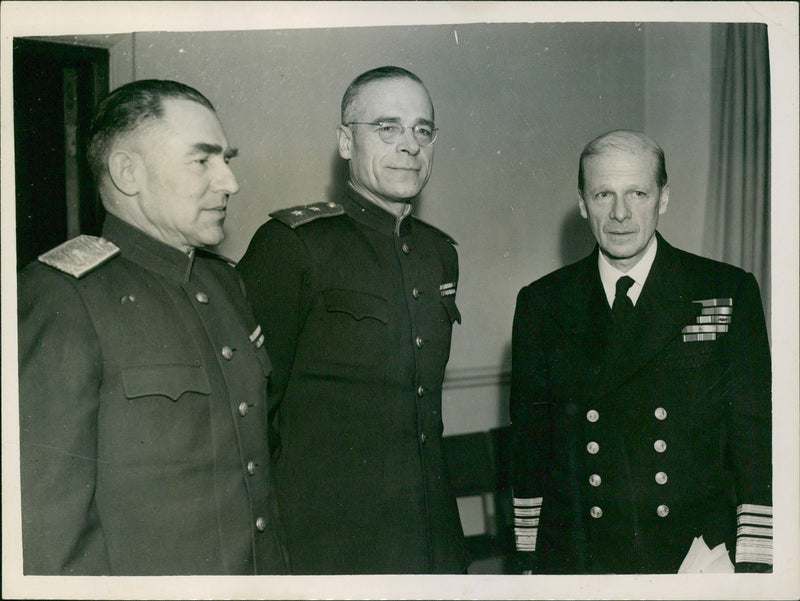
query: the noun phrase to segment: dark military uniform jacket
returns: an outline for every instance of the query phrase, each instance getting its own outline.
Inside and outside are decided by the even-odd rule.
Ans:
[[[281,440],[274,466],[282,516],[287,520],[288,543],[294,573],[404,573],[461,572],[465,567],[465,547],[456,502],[450,488],[442,455],[441,388],[450,348],[452,323],[461,319],[454,299],[458,277],[457,256],[451,240],[443,233],[410,216],[401,221],[347,188],[340,203],[322,203],[280,211],[257,231],[238,267],[248,288],[256,317],[263,324],[274,369],[269,395]]]
[[[540,573],[676,573],[694,538],[702,536],[710,549],[724,542],[738,570],[768,568],[772,562],[771,457],[771,378],[768,339],[757,285],[751,273],[674,249],[659,236],[657,255],[628,324],[631,343],[623,349],[611,343],[611,315],[599,275],[597,248],[588,258],[559,270],[522,289],[518,297],[513,332],[511,415],[515,438],[513,479],[517,544]]]
[[[284,553],[279,545],[266,454],[266,385],[270,367],[261,332],[247,304],[238,275],[224,260],[199,250],[191,256],[170,248],[109,214],[102,234],[122,251],[79,279],[42,263],[31,264],[19,277],[19,353],[22,505],[24,572],[28,574],[257,574],[286,571]],[[68,248],[80,260],[82,251],[75,240]]]

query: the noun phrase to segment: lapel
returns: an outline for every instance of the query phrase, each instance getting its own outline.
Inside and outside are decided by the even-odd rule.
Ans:
[[[695,319],[698,309],[691,301],[689,276],[683,265],[678,251],[670,245],[658,234],[658,252],[632,316],[630,326],[634,342],[622,361],[613,362],[614,368],[609,370],[610,362],[604,360],[611,329],[610,311],[602,287],[597,266],[597,248],[590,258],[593,268],[590,274],[583,274],[590,281],[588,298],[592,305],[585,309],[586,320],[581,323],[581,330],[586,339],[577,346],[589,360],[590,367],[582,384],[582,395],[602,396],[621,385],[650,361],[668,343],[681,335],[681,328]],[[594,327],[595,333],[587,333]]]
[[[590,255],[572,266],[573,271],[568,277],[558,300],[560,308],[557,314],[561,316],[561,331],[567,339],[569,361],[576,361],[569,369],[578,382],[584,381],[589,388],[593,387],[602,368],[602,362],[610,333],[611,315],[597,267],[599,249],[597,245]]]

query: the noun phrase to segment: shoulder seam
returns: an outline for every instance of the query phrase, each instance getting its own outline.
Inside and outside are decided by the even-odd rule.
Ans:
[[[451,236],[439,228],[413,215],[412,218],[430,228],[441,235],[449,242],[455,246],[458,245],[457,241]]]

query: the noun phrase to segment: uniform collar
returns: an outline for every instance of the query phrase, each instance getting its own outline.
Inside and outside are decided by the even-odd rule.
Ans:
[[[187,254],[152,237],[124,221],[108,213],[104,222],[102,235],[120,248],[123,256],[149,270],[179,282],[188,283],[191,275],[195,254],[194,250]]]
[[[343,203],[346,214],[358,222],[384,234],[403,236],[409,234],[411,230],[411,219],[412,205],[408,203],[408,209],[399,219],[393,214],[387,211],[355,190],[349,183],[345,188],[343,198]]]

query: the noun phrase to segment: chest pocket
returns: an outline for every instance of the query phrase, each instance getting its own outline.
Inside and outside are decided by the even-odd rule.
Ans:
[[[156,364],[140,366],[123,367],[121,373],[123,388],[126,398],[133,399],[149,396],[164,396],[176,402],[185,392],[190,392],[208,395],[211,391],[210,385],[207,374],[202,367],[190,364]]]
[[[376,320],[384,324],[388,324],[388,302],[383,298],[357,291],[338,289],[331,289],[323,292],[326,311],[330,313],[344,313],[359,321],[366,319]]]

